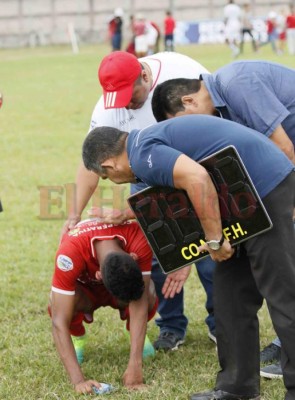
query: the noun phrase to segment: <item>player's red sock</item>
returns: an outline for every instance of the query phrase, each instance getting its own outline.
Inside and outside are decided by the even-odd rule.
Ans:
[[[85,327],[83,326],[84,314],[85,313],[80,312],[79,313],[75,315],[75,316],[72,320],[70,326],[70,334],[74,336],[83,336],[85,333]]]

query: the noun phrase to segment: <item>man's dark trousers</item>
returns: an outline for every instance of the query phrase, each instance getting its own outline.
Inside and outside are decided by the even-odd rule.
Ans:
[[[295,172],[292,173],[262,200],[274,225],[272,229],[243,243],[240,247],[240,252],[235,254],[231,259],[217,264],[214,277],[214,305],[218,353],[221,369],[217,377],[216,388],[232,393],[251,397],[260,392],[259,326],[257,317],[257,313],[265,297],[275,330],[282,343],[282,365],[285,385],[287,389],[286,400],[295,400],[295,348],[294,344],[295,332],[295,237],[292,219],[295,202]]]

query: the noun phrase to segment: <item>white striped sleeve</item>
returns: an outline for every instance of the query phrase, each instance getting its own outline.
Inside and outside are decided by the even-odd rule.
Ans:
[[[61,294],[68,295],[70,296],[75,295],[75,291],[69,291],[60,289],[53,286],[52,287],[52,292],[58,293]]]

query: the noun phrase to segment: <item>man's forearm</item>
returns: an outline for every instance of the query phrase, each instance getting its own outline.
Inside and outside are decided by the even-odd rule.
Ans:
[[[187,192],[201,224],[207,240],[221,240],[223,232],[222,231],[222,227],[218,196],[214,185],[207,171],[198,163],[184,155],[181,155],[177,160],[174,167],[173,175],[175,187],[185,190]],[[228,240],[224,240],[222,245],[217,251],[210,249],[207,244],[200,246],[199,251],[208,250],[213,261],[223,261],[229,258],[233,255],[234,252]]]
[[[212,239],[216,240],[221,238],[222,232],[221,216],[220,213],[218,197],[215,190],[210,177],[201,184],[195,184],[192,182],[188,186],[186,190],[189,197],[197,214],[204,231],[207,241]]]
[[[294,146],[292,142],[288,136],[282,125],[280,125],[271,133],[270,138],[286,155],[295,165],[295,161]]]
[[[201,165],[184,155],[181,155],[177,160],[175,164],[173,174],[175,187],[186,191],[197,214],[207,239],[209,240],[213,239],[216,240],[221,238],[222,232],[221,216],[220,213],[218,196],[216,190],[208,173]]]
[[[86,169],[83,163],[81,163],[78,169],[76,179],[76,190],[74,198],[72,203],[70,206],[70,216],[81,216],[82,213],[90,199],[97,187],[99,180],[98,176],[92,172]]]

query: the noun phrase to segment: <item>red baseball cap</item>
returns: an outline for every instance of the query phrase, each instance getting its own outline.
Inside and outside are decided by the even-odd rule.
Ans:
[[[104,105],[106,109],[113,108],[122,108],[128,105],[132,97],[134,83],[141,73],[141,67],[140,63],[136,57],[128,52],[120,51],[115,51],[103,58],[98,71],[98,78],[103,89],[104,101]]]

